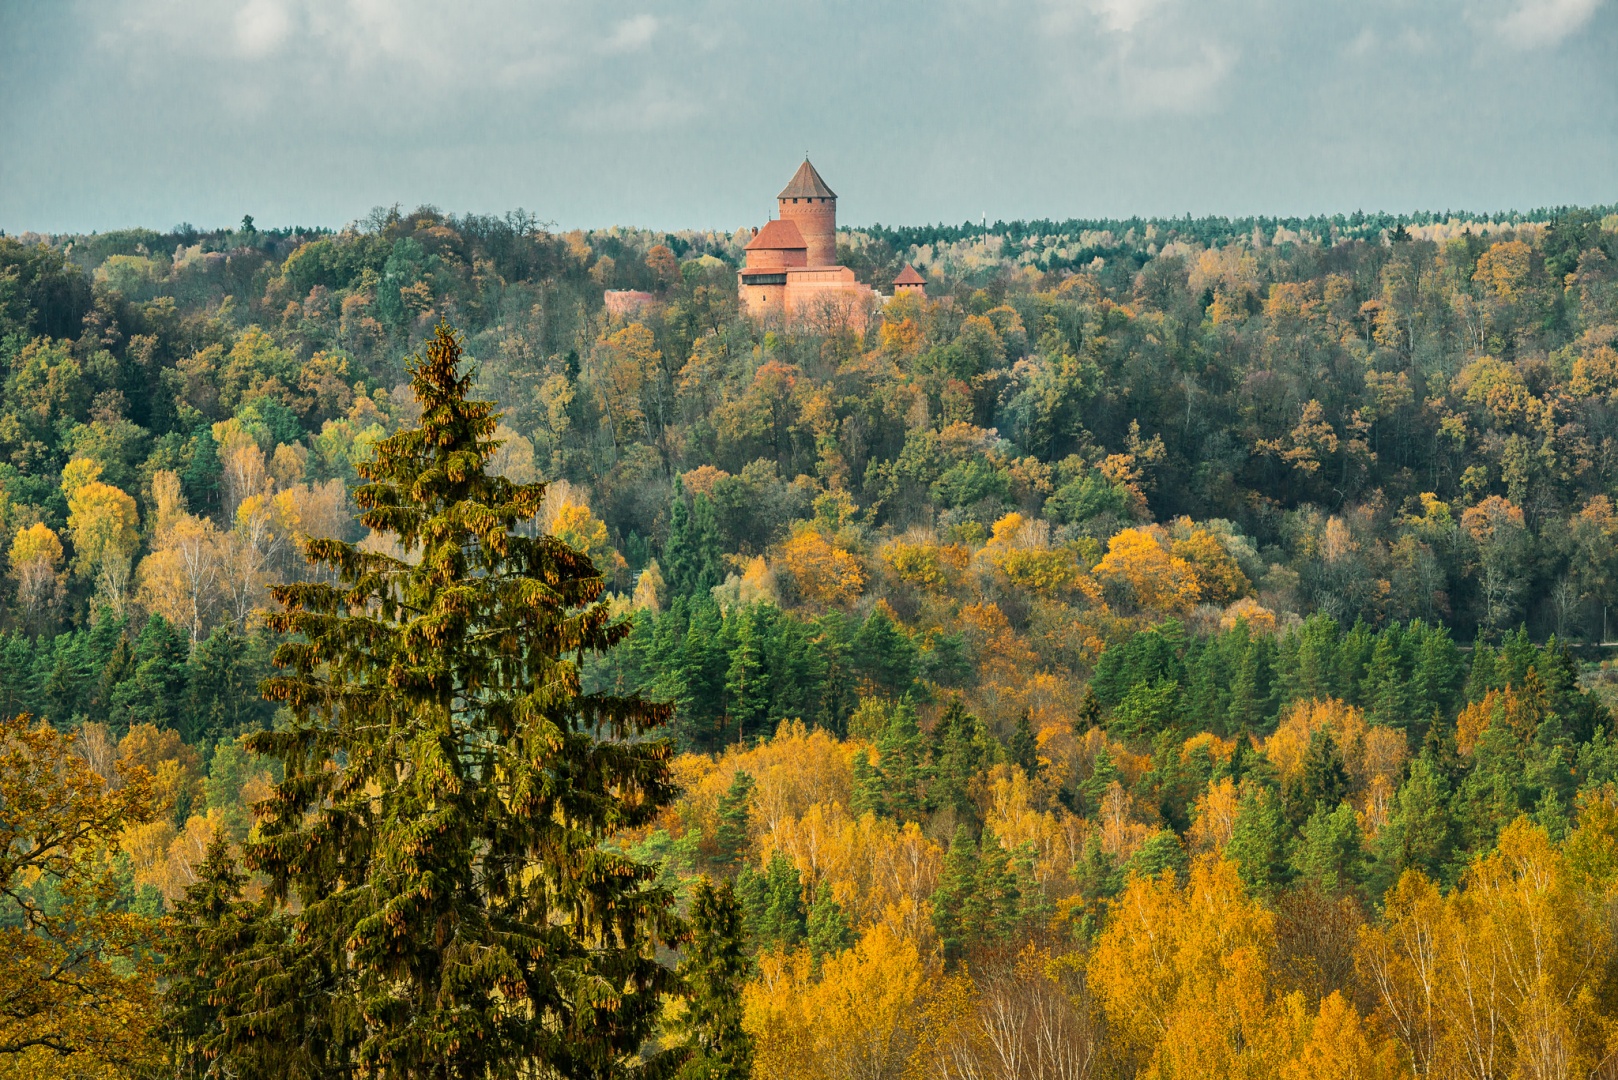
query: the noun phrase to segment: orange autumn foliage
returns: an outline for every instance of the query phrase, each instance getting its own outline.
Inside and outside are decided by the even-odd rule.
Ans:
[[[781,563],[792,578],[800,595],[810,603],[819,607],[846,606],[859,597],[867,580],[866,571],[858,558],[835,544],[819,531],[812,528],[802,528],[781,546]]]
[[[1109,540],[1107,553],[1094,569],[1095,578],[1124,590],[1142,608],[1157,613],[1183,613],[1198,601],[1202,589],[1195,568],[1185,559],[1171,553],[1159,527],[1124,529]]]

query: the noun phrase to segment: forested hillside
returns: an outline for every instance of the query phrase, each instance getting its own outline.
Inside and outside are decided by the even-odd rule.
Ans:
[[[556,637],[569,692],[666,704],[670,785],[624,811],[597,809],[605,858],[646,864],[699,934],[658,931],[686,957],[667,983],[635,969],[666,1007],[615,1030],[613,1046],[701,1047],[686,1075],[780,1077],[1607,1076],[1618,1066],[1618,764],[1603,643],[1618,621],[1618,217],[1607,208],[1514,216],[1081,222],[844,231],[841,258],[882,290],[906,261],[928,277],[928,297],[894,299],[861,332],[846,324],[756,325],[736,313],[736,275],[745,233],[551,232],[536,220],[382,211],[341,232],[255,229],[0,239],[1,714],[0,807],[42,782],[19,763],[67,747],[119,804],[74,843],[108,870],[93,886],[22,857],[2,866],[12,944],[57,933],[44,913],[83,901],[101,914],[68,950],[133,1017],[181,977],[155,961],[157,935],[288,890],[304,863],[230,877],[314,780],[319,710],[259,694],[274,655],[314,657],[271,599],[336,595],[368,557],[417,564],[361,475],[438,422],[404,367],[445,321],[461,330],[469,395],[495,403],[489,514],[516,514],[511,550],[582,551],[600,575],[603,628]],[[158,1068],[157,1034],[78,1020],[53,1005],[0,1014],[0,1068]],[[741,1015],[703,1027],[726,985],[719,971],[744,981]],[[735,890],[738,954],[726,955],[721,880]],[[598,713],[590,735],[657,757]],[[596,590],[573,583],[544,602],[583,610]],[[608,289],[651,293],[610,313]]]

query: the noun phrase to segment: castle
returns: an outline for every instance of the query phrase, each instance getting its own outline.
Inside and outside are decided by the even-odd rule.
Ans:
[[[836,196],[807,158],[777,198],[778,217],[757,230],[745,250],[746,261],[737,278],[742,310],[757,317],[776,315],[797,321],[806,320],[830,325],[839,321],[860,329],[882,298],[869,286],[857,281],[853,270],[836,263]],[[923,281],[909,265],[895,283],[897,291],[919,291]]]

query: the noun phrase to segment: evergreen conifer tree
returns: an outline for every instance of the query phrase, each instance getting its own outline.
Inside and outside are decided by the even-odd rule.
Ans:
[[[985,829],[978,849],[977,872],[971,895],[962,906],[961,923],[968,940],[989,943],[1003,943],[1012,939],[1018,925],[1022,902],[1012,857],[991,830]]]
[[[1330,813],[1348,792],[1348,777],[1341,753],[1329,732],[1322,728],[1312,735],[1299,777],[1284,788],[1283,797],[1288,819],[1295,824],[1302,824],[1322,804]]]
[[[116,687],[111,694],[111,705],[123,715],[126,725],[150,723],[161,728],[178,728],[182,722],[187,684],[187,665],[189,640],[160,615],[152,614],[135,642],[132,658],[134,669],[130,678]]]
[[[682,694],[679,700],[683,726],[687,732],[690,744],[697,750],[714,750],[725,740],[722,725],[726,677],[729,663],[724,634],[726,628],[717,605],[710,595],[691,600],[691,618],[680,654],[679,678]]]
[[[766,933],[769,939],[790,949],[803,942],[807,932],[806,914],[803,901],[803,887],[798,870],[781,850],[777,849],[772,854],[767,870],[769,900],[765,915]]]
[[[672,594],[697,599],[706,596],[722,579],[722,554],[717,524],[712,505],[705,495],[698,493],[689,503],[680,481],[676,479],[670,509],[669,532],[660,563]]]
[[[193,884],[189,885],[172,913],[175,932],[170,940],[165,972],[167,985],[162,1024],[179,1077],[206,1077],[210,1062],[221,1050],[219,1009],[214,1000],[226,976],[226,968],[240,944],[240,918],[246,875],[240,872],[223,831],[215,831]]]
[[[693,887],[689,917],[691,937],[678,970],[688,996],[688,1004],[676,1027],[690,1055],[676,1074],[683,1080],[747,1080],[751,1073],[752,1042],[742,1025],[742,988],[749,966],[742,942],[743,930],[740,906],[729,881],[713,882],[704,877]]]
[[[1272,790],[1248,783],[1241,794],[1230,841],[1226,849],[1226,856],[1237,864],[1240,877],[1249,891],[1258,896],[1272,897],[1288,880],[1287,846],[1288,831],[1280,800]]]
[[[1436,879],[1449,861],[1452,845],[1446,786],[1442,771],[1434,762],[1431,752],[1425,751],[1411,763],[1409,775],[1398,791],[1387,823],[1378,831],[1375,841],[1376,866],[1374,896],[1379,896],[1395,883],[1406,869],[1417,869]]]
[[[1078,790],[1085,811],[1092,814],[1100,808],[1102,798],[1112,783],[1121,779],[1122,775],[1115,762],[1107,745],[1103,743],[1093,759],[1091,774],[1079,784]]]
[[[858,745],[853,756],[851,809],[856,816],[862,817],[866,814],[872,814],[879,818],[886,818],[892,813],[887,798],[886,783],[880,769],[872,764],[866,747]]]
[[[959,695],[952,695],[929,735],[927,778],[927,803],[934,812],[953,812],[957,822],[977,821],[978,809],[970,797],[969,786],[974,775],[989,763],[988,756],[992,750],[977,717],[967,712]]]
[[[1007,744],[1007,755],[1011,762],[1023,768],[1024,772],[1031,778],[1036,774],[1038,767],[1038,747],[1031,725],[1030,712],[1025,708],[1020,716]]]
[[[187,502],[194,512],[203,513],[215,506],[218,500],[219,483],[223,470],[218,454],[218,445],[212,433],[212,425],[204,423],[198,427],[191,441],[189,460],[181,477],[182,486]]]
[[[1418,622],[1412,625],[1411,636],[1418,638],[1413,650],[1415,656],[1410,683],[1411,708],[1417,720],[1427,724],[1436,715],[1447,711],[1453,704],[1462,680],[1462,657],[1446,626],[1429,627]]]
[[[1366,674],[1364,696],[1368,721],[1390,727],[1407,728],[1416,718],[1412,714],[1401,647],[1403,636],[1396,625],[1377,635]]]
[[[834,956],[853,945],[852,928],[842,907],[833,897],[829,883],[821,881],[809,910],[807,925],[808,943],[814,963],[818,965],[822,958],[829,955]]]
[[[1102,724],[1102,711],[1101,704],[1091,684],[1086,684],[1079,701],[1073,725],[1075,734],[1080,735]]]
[[[627,633],[598,602],[603,582],[587,557],[550,536],[526,537],[517,528],[539,512],[545,488],[488,474],[496,416],[490,403],[469,401],[458,340],[442,322],[411,372],[421,422],[379,443],[356,496],[365,526],[397,541],[403,559],[333,540],[309,541],[304,550],[338,580],[279,586],[270,626],[286,637],[264,691],[291,714],[283,728],[254,735],[250,748],[278,760],[284,770],[248,851],[248,866],[266,876],[268,916],[291,918],[289,944],[258,973],[266,979],[298,960],[318,960],[330,968],[330,985],[303,996],[331,1016],[328,1075],[461,1078],[551,1074],[601,1078],[625,1069],[656,1024],[662,997],[676,986],[653,947],[681,936],[668,891],[655,884],[655,871],[601,845],[613,831],[644,824],[673,797],[668,744],[641,737],[667,720],[669,709],[630,698],[582,694],[575,657],[607,650]],[[278,1043],[301,1037],[297,1027],[266,1016],[243,1041]],[[246,1014],[258,999],[237,997],[224,1006]]]
[[[728,716],[735,729],[734,737],[737,742],[745,741],[747,734],[762,734],[768,717],[771,694],[771,682],[766,662],[764,633],[761,625],[762,619],[756,605],[734,614],[736,640],[731,652],[725,679],[725,692]]]
[[[893,710],[886,728],[877,743],[880,759],[879,766],[884,785],[887,806],[891,814],[901,821],[919,821],[922,808],[920,766],[921,734],[913,706],[906,700],[900,702]]]
[[[744,863],[736,875],[734,892],[741,905],[744,933],[750,948],[756,949],[764,947],[772,938],[768,921],[768,912],[770,900],[769,876],[750,863]]]
[[[727,790],[718,802],[718,823],[715,834],[716,861],[723,867],[735,866],[745,856],[749,842],[749,827],[754,780],[746,771],[738,769]]]
[[[909,690],[915,678],[916,649],[910,637],[879,605],[870,612],[854,636],[852,643],[852,652],[859,675],[878,691],[897,697]]]
[[[1267,731],[1275,715],[1273,685],[1273,657],[1275,650],[1274,639],[1268,635],[1253,637],[1248,635],[1235,662],[1230,693],[1228,730],[1235,733]]]
[[[970,830],[964,823],[957,826],[945,859],[941,875],[932,898],[934,927],[942,946],[946,963],[953,965],[963,957],[968,941],[964,917],[966,909],[974,897],[978,871],[977,847]]]

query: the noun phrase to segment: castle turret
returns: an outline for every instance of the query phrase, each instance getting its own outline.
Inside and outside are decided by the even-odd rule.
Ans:
[[[892,283],[894,296],[902,295],[907,293],[925,297],[925,280],[910,263],[905,263],[902,270]]]
[[[831,190],[806,158],[790,182],[778,195],[779,219],[795,224],[806,245],[808,266],[831,266],[836,264],[836,194]]]

